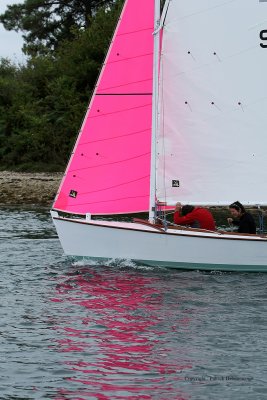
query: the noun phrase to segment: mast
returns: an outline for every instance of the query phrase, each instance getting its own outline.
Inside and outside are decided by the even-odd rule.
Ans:
[[[153,87],[152,110],[152,126],[151,149],[151,159],[150,182],[150,193],[149,216],[149,221],[153,223],[155,219],[156,203],[156,139],[158,120],[158,114],[157,110],[158,104],[158,93],[159,71],[160,35],[160,0],[155,0],[154,23],[154,44],[153,67]]]

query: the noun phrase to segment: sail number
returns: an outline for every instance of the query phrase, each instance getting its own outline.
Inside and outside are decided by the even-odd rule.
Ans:
[[[261,40],[264,41],[266,42],[264,43],[260,43],[260,46],[263,48],[267,48],[267,30],[263,30],[259,33],[261,34],[259,35]]]

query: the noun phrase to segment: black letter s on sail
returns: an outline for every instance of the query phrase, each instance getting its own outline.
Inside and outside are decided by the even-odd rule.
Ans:
[[[267,41],[267,35],[267,30],[262,30],[259,35],[261,40],[264,40],[262,41]],[[260,46],[263,48],[267,48],[267,47],[267,42],[266,43],[266,44],[260,43]]]

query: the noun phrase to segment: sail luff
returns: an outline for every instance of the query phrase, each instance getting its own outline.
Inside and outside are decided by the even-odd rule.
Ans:
[[[157,150],[156,143],[156,138],[158,126],[158,115],[157,111],[158,105],[159,64],[160,37],[160,33],[159,29],[160,23],[160,0],[155,0],[155,9],[154,26],[155,30],[153,34],[154,34],[154,44],[153,67],[153,86],[152,109],[152,127],[151,150],[151,156],[150,179],[150,193],[149,216],[149,221],[153,223],[155,219],[156,203],[156,154]]]

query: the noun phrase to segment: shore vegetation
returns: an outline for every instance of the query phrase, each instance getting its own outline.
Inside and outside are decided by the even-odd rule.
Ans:
[[[23,50],[27,61],[22,64],[18,64],[9,59],[4,58],[0,59],[0,170],[39,172],[48,172],[63,171],[71,152],[85,113],[121,10],[123,0],[59,0],[55,1],[37,0],[26,0],[20,3],[9,5],[6,10],[0,17],[0,21],[6,29],[23,32],[24,44]]]

